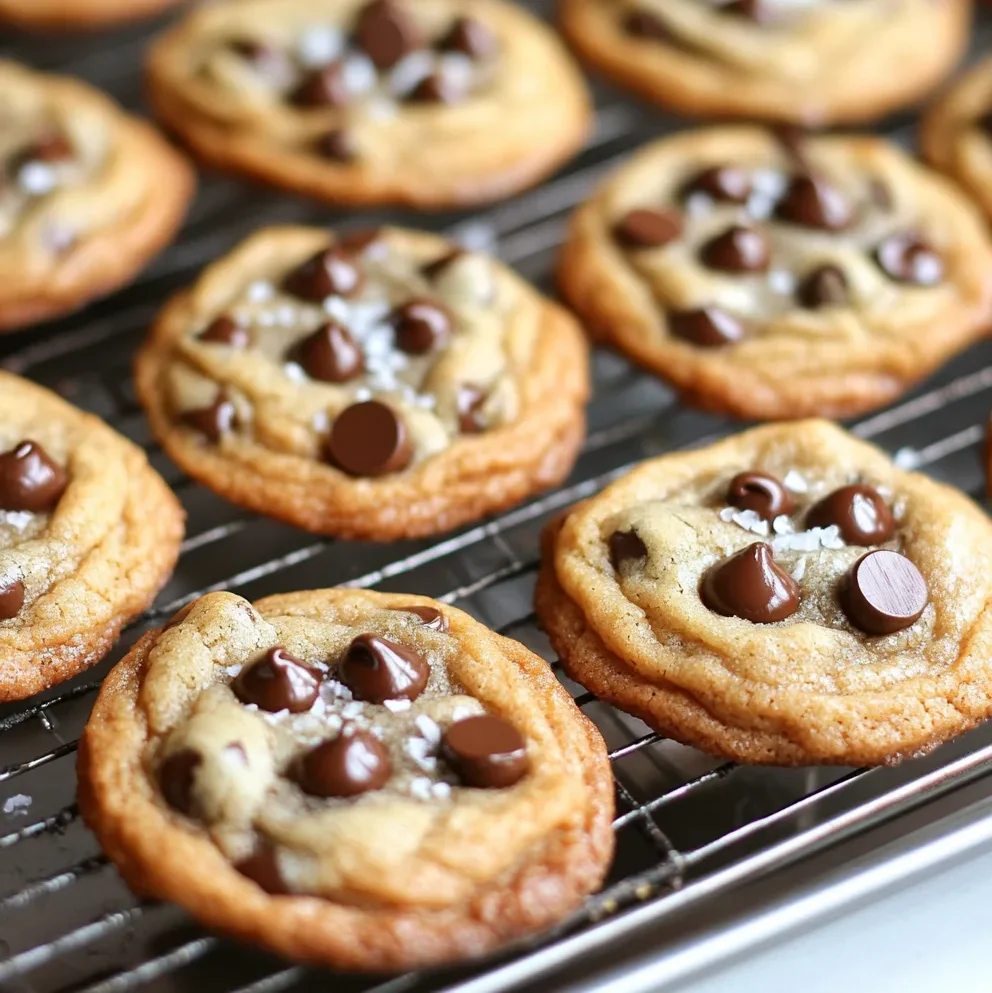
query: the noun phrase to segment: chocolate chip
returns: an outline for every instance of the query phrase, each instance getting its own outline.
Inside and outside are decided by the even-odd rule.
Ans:
[[[802,306],[809,309],[818,309],[824,307],[843,306],[849,303],[849,294],[847,280],[842,270],[834,265],[823,265],[807,274],[798,285],[796,292],[797,299]]]
[[[174,752],[163,761],[159,769],[159,779],[161,791],[167,803],[182,814],[191,815],[193,800],[192,795],[197,771],[203,760],[202,754],[185,747]]]
[[[495,34],[483,23],[473,17],[459,17],[443,39],[440,46],[442,50],[459,52],[477,60],[489,59],[496,54],[498,43]]]
[[[410,606],[412,607],[393,608],[404,612],[416,615],[420,620],[423,626],[432,630],[443,632],[448,631],[448,622],[446,617],[440,609],[428,606]]]
[[[799,605],[799,587],[792,577],[774,562],[771,546],[763,542],[756,542],[711,568],[703,578],[700,591],[703,601],[708,608],[725,616],[735,616],[757,623],[769,623],[785,619],[795,613]]]
[[[389,756],[384,746],[371,732],[353,729],[350,734],[343,733],[338,737],[319,745],[299,760],[296,778],[303,791],[309,795],[327,798],[344,798],[357,796],[370,791],[380,789],[389,780],[392,771]]]
[[[614,227],[614,237],[623,245],[630,248],[648,248],[661,247],[680,237],[682,233],[683,226],[681,217],[673,212],[661,209],[635,209],[624,215]]]
[[[250,342],[250,335],[247,328],[229,315],[220,315],[211,322],[199,337],[199,341],[215,344],[219,344],[238,349],[246,348]]]
[[[214,403],[207,407],[187,411],[182,414],[183,422],[215,444],[220,441],[222,437],[233,431],[237,417],[234,404],[222,394]]]
[[[266,892],[275,895],[283,895],[291,892],[283,879],[278,863],[275,850],[270,845],[262,844],[251,856],[234,864],[235,870],[255,883]]]
[[[364,633],[353,640],[339,667],[340,679],[352,692],[357,699],[381,705],[386,700],[404,699],[415,700],[426,686],[430,673],[430,667],[427,661],[415,651],[382,637]]]
[[[620,572],[623,564],[628,561],[639,561],[647,558],[647,549],[643,541],[634,530],[612,532],[608,541],[610,561],[615,571]]]
[[[699,252],[702,263],[712,269],[730,272],[762,272],[768,269],[770,258],[770,250],[766,239],[763,234],[756,229],[739,225],[733,225],[704,244]]]
[[[395,331],[396,344],[405,353],[418,355],[427,353],[443,346],[451,333],[453,322],[449,313],[441,304],[428,300],[414,299],[394,309],[390,319]]]
[[[697,309],[671,312],[668,316],[669,329],[674,336],[703,347],[718,347],[739,341],[744,335],[744,326],[738,319],[715,306],[709,306]]]
[[[295,105],[303,107],[342,107],[350,102],[351,92],[347,84],[347,76],[343,62],[337,61],[315,71],[305,78],[293,94],[292,101]]]
[[[360,11],[354,33],[355,42],[369,57],[378,69],[390,69],[404,56],[422,45],[422,38],[416,23],[405,8],[394,0],[373,0]]]
[[[700,193],[719,201],[740,204],[745,203],[751,195],[752,185],[750,173],[742,167],[734,165],[723,165],[703,169],[685,184],[682,193],[687,197],[695,193]]]
[[[402,470],[408,466],[413,456],[413,447],[408,430],[399,415],[390,406],[378,401],[370,400],[348,406],[335,419],[326,446],[326,453],[331,462],[348,474],[360,477],[375,477]]]
[[[628,13],[623,22],[624,31],[631,36],[662,41],[670,41],[672,37],[671,30],[661,18],[651,12],[640,10],[633,10]]]
[[[465,96],[464,86],[453,76],[440,72],[434,72],[420,81],[407,96],[407,100],[412,102],[454,104],[460,102]]]
[[[17,616],[23,606],[25,598],[25,587],[20,578],[8,581],[0,582],[0,620],[7,620]]]
[[[812,174],[801,174],[793,177],[783,197],[778,204],[776,214],[781,219],[810,228],[836,231],[848,227],[853,219],[853,213],[845,196],[823,178]]]
[[[447,251],[437,259],[425,265],[420,269],[425,278],[432,281],[437,279],[452,263],[468,253],[463,248],[457,247]]]
[[[54,509],[68,485],[68,477],[64,469],[53,461],[41,445],[25,439],[9,451],[0,454],[0,509],[12,511],[44,512]]]
[[[317,152],[324,157],[336,162],[350,162],[357,158],[358,152],[357,145],[349,132],[343,129],[335,129],[320,137],[317,141],[315,147]]]
[[[364,369],[364,354],[346,327],[331,320],[321,326],[304,340],[292,351],[310,377],[319,381],[338,383],[345,382],[361,374]]]
[[[726,495],[726,503],[743,510],[750,510],[756,513],[763,519],[772,520],[780,515],[790,515],[795,507],[794,499],[778,478],[768,474],[757,472],[744,472],[734,476],[730,482]]]
[[[285,710],[295,713],[309,711],[318,697],[321,678],[320,673],[292,655],[281,645],[269,650],[262,659],[249,667],[245,667],[232,683],[232,690],[242,703],[253,704],[262,710],[274,713]]]
[[[316,254],[288,274],[284,279],[283,287],[287,293],[307,301],[320,302],[330,296],[352,296],[361,289],[364,279],[362,271],[351,254],[342,250],[339,246],[333,246]]]
[[[360,254],[374,244],[380,241],[383,235],[383,230],[379,228],[364,227],[351,230],[339,236],[337,243],[345,252],[350,253]]]
[[[849,620],[853,626],[870,635],[886,635],[907,628],[921,616],[928,602],[928,592],[925,580],[915,565],[906,557],[895,551],[880,549],[868,553],[856,562],[848,574],[842,590],[842,605]]]
[[[921,237],[912,233],[902,233],[893,235],[883,241],[875,251],[875,260],[882,270],[893,280],[897,282],[926,286],[933,286],[943,279],[943,262],[941,257],[932,246]]]
[[[461,433],[468,434],[480,433],[485,427],[481,419],[482,409],[486,399],[486,394],[477,387],[470,385],[463,385],[458,388],[456,403],[459,420],[459,428]]]
[[[503,719],[490,715],[479,715],[456,721],[445,731],[442,741],[442,753],[464,785],[477,788],[504,788],[514,785],[527,773],[529,766],[525,739],[513,726]]]
[[[764,0],[731,0],[722,4],[716,9],[720,12],[748,19],[762,25],[770,25],[781,19],[779,10]]]
[[[844,541],[848,544],[865,546],[880,544],[890,539],[895,532],[895,522],[891,511],[884,499],[873,487],[862,484],[841,487],[822,499],[809,510],[806,517],[806,527],[826,527],[836,524]]]

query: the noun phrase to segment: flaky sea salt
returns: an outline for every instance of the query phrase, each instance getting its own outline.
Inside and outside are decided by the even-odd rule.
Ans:
[[[918,451],[912,447],[906,446],[897,450],[893,457],[894,464],[899,468],[905,470],[912,470],[918,467],[921,463],[921,457]]]
[[[407,699],[399,699],[395,700],[387,700],[383,701],[383,705],[392,713],[398,713],[410,709],[411,705],[411,701]]]
[[[434,57],[428,50],[416,50],[409,53],[398,61],[389,73],[388,80],[388,87],[390,91],[398,96],[404,96],[414,89],[421,81],[432,73],[434,69]]]
[[[420,714],[416,718],[414,723],[423,738],[429,743],[436,746],[440,743],[442,735],[439,725],[432,719],[424,714]]]
[[[235,678],[239,675],[243,667],[241,664],[234,664],[224,668],[224,672],[230,677]]]
[[[358,701],[350,701],[342,708],[341,713],[344,718],[354,718],[362,715],[364,708],[363,702]]]
[[[431,788],[431,793],[434,799],[446,799],[450,797],[451,793],[451,788],[449,784],[445,782],[435,782]]]
[[[0,523],[13,528],[19,531],[23,531],[34,519],[34,514],[24,511],[0,511]]]
[[[763,537],[769,536],[769,522],[763,519],[754,511],[749,509],[739,510],[734,509],[730,519],[734,523],[748,531]]]
[[[778,552],[790,551],[805,552],[815,552],[822,548],[829,549],[839,549],[846,546],[841,538],[839,528],[835,525],[831,525],[825,528],[813,528],[805,531],[788,534],[776,535],[772,540],[773,551]]]
[[[344,40],[341,31],[330,25],[310,25],[303,29],[297,41],[297,56],[302,65],[307,68],[318,68],[331,62],[340,55],[344,47]]]
[[[685,213],[691,217],[700,217],[704,216],[712,211],[714,207],[714,200],[706,194],[700,192],[696,192],[689,195],[685,201]]]
[[[801,581],[805,574],[807,561],[805,557],[799,559],[791,573],[793,580],[797,582]]]
[[[409,789],[410,793],[414,798],[427,801],[431,799],[433,785],[430,779],[423,777],[416,777],[409,783]]]
[[[795,469],[790,469],[786,474],[783,481],[784,486],[791,491],[797,493],[806,493],[808,490],[808,483],[804,476]]]
[[[246,293],[246,297],[249,302],[256,303],[263,303],[268,301],[274,296],[274,288],[272,284],[263,280],[259,280],[251,282],[248,287]]]
[[[790,295],[795,291],[796,283],[796,279],[793,274],[785,270],[773,270],[768,273],[768,281],[769,285],[773,291],[781,295]]]
[[[792,534],[795,530],[789,517],[783,514],[776,517],[772,523],[772,529],[776,535]]]
[[[409,738],[405,744],[405,750],[419,768],[426,772],[434,772],[437,766],[437,760],[432,753],[433,749],[431,743],[422,738]]]
[[[42,196],[48,194],[58,186],[58,176],[52,167],[42,162],[27,162],[18,172],[17,179],[19,186],[25,193],[35,196]]]
[[[372,89],[375,85],[377,77],[375,66],[367,56],[359,53],[353,53],[344,60],[342,71],[342,81],[349,92],[354,95],[365,93]]]
[[[308,378],[303,368],[298,364],[294,362],[286,362],[283,366],[283,370],[287,378],[295,382],[304,382]]]

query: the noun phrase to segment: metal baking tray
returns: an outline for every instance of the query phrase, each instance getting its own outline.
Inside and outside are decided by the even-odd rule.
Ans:
[[[342,584],[427,594],[453,603],[553,660],[530,607],[541,526],[556,510],[590,494],[638,459],[740,430],[740,425],[682,408],[668,389],[612,354],[597,352],[588,440],[566,485],[503,515],[439,539],[380,545],[324,540],[240,510],[183,477],[153,442],[130,385],[130,359],[157,309],[173,291],[256,227],[281,222],[361,226],[386,220],[438,229],[498,254],[546,291],[569,212],[634,146],[685,123],[663,115],[597,82],[597,128],[583,154],[543,187],[472,215],[346,214],[217,176],[206,176],[181,238],[134,285],[68,319],[0,341],[0,364],[60,392],[145,447],[188,511],[188,536],[175,574],[150,612],[129,628],[108,660],[82,677],[21,704],[0,707],[0,990],[9,993],[176,991],[263,993],[335,989],[336,993],[493,993],[506,990],[653,991],[890,883],[989,843],[992,825],[981,804],[992,767],[992,727],[978,730],[929,756],[889,770],[736,768],[664,739],[561,677],[607,738],[616,775],[618,854],[605,889],[553,933],[486,961],[439,972],[382,979],[335,975],[295,965],[205,932],[174,906],[137,898],[124,886],[77,815],[74,750],[101,678],[141,632],[205,590],[230,589],[251,599],[277,592]],[[992,343],[983,341],[894,406],[854,423],[853,430],[984,502],[982,448],[992,396]],[[142,50],[168,17],[138,27],[79,38],[3,35],[0,51],[38,68],[82,76],[140,111]],[[909,117],[891,121],[885,131],[904,143],[913,140]],[[992,30],[979,24],[976,48]]]

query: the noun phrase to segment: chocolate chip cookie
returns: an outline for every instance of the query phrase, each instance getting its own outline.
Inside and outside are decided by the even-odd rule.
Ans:
[[[889,763],[925,751],[992,716],[992,523],[968,498],[924,476],[898,470],[886,455],[825,421],[764,426],[694,452],[673,454],[646,462],[548,528],[536,607],[567,672],[602,698],[637,715],[662,733],[711,753],[747,763],[848,765]]]
[[[253,605],[230,593],[213,593],[197,601],[166,628],[143,638],[105,681],[82,739],[79,755],[80,804],[84,817],[129,884],[141,893],[174,900],[207,925],[297,959],[349,970],[393,971],[477,956],[557,922],[601,883],[612,853],[613,786],[603,740],[543,662],[518,643],[496,635],[462,612],[425,598],[338,589],[273,596]]]
[[[750,127],[725,127],[682,133],[647,146],[620,168],[576,214],[560,259],[559,278],[563,294],[596,335],[671,382],[691,404],[748,418],[770,419],[817,415],[843,417],[886,404],[984,333],[992,297],[992,244],[977,211],[953,188],[883,140],[865,136],[806,137],[790,130],[768,131]]]
[[[583,436],[588,377],[586,345],[572,318],[495,260],[459,249],[438,236],[385,227],[340,238],[307,227],[262,230],[204,273],[196,285],[169,303],[137,361],[137,387],[155,432],[171,456],[189,473],[234,502],[316,532],[381,540],[435,533],[509,506],[560,480],[569,472]]]
[[[20,700],[76,675],[107,654],[123,624],[146,607],[173,570],[182,536],[184,514],[175,497],[149,465],[143,452],[96,418],[77,409],[42,388],[0,370],[0,701]]]
[[[248,0],[207,6],[195,12],[155,44],[149,65],[151,95],[163,119],[208,163],[329,201],[353,204],[403,203],[425,209],[468,205],[505,197],[542,179],[579,149],[591,122],[588,96],[579,72],[554,34],[527,12],[501,0]]]
[[[29,29],[38,28],[49,30],[79,30],[103,27],[151,15],[175,4],[180,0],[30,0],[0,0],[0,21]]]
[[[966,45],[971,9],[970,0],[859,0],[855,2],[765,0],[559,0],[561,28],[582,56],[609,76],[650,99],[684,113],[698,116],[762,118],[813,126],[872,120],[917,100],[933,89],[958,61]]]

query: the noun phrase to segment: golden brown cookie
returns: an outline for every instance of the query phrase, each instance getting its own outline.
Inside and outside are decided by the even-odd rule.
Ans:
[[[985,332],[992,298],[992,244],[977,211],[948,182],[924,169],[881,138],[848,136],[808,137],[738,126],[686,132],[649,144],[618,170],[575,215],[558,264],[561,291],[595,335],[669,381],[694,405],[752,419],[850,415],[886,404]]]
[[[562,30],[583,57],[613,79],[666,107],[697,116],[764,118],[814,127],[873,120],[923,97],[949,73],[966,47],[971,8],[970,0],[859,0],[855,3],[835,3],[830,0],[794,3],[789,0],[558,0]]]
[[[95,29],[151,15],[176,4],[180,0],[29,0],[0,0],[0,21],[16,25],[25,29],[70,30]]]
[[[166,629],[146,636],[106,679],[80,744],[80,805],[87,822],[128,883],[139,892],[177,901],[205,924],[294,958],[347,970],[380,971],[408,969],[476,956],[557,922],[601,883],[612,853],[613,786],[603,741],[541,659],[461,612],[426,598],[337,589],[272,596],[253,605],[230,593],[204,596]]]
[[[787,765],[892,763],[930,748],[992,717],[992,523],[963,495],[924,476],[898,470],[882,452],[822,420],[760,427],[694,452],[672,454],[644,463],[548,529],[536,597],[538,614],[567,673],[602,698],[642,718],[664,735],[736,761]]]
[[[162,117],[207,163],[329,201],[353,204],[403,203],[422,208],[452,207],[500,199],[539,181],[580,149],[591,123],[589,100],[580,74],[556,36],[525,10],[499,0],[244,0],[207,6],[195,12],[154,45],[149,66],[151,96]]]
[[[149,125],[130,116],[87,84],[65,78],[38,74],[12,62],[0,61],[0,113],[6,121],[0,138],[0,160],[4,170],[0,188],[0,331],[9,330],[73,310],[126,284],[174,237],[194,190],[194,175],[185,161]]]
[[[337,239],[326,231],[304,228],[264,229],[207,270],[194,287],[169,303],[137,360],[137,388],[159,440],[182,468],[231,501],[315,532],[383,540],[435,533],[514,504],[529,494],[558,482],[569,472],[583,437],[589,363],[582,334],[571,317],[494,259],[460,250],[438,236],[390,228]]]
[[[127,621],[146,608],[171,573],[182,539],[184,514],[174,495],[148,464],[143,452],[95,417],[78,410],[42,388],[0,370],[0,701],[20,700],[74,676],[104,656]]]

